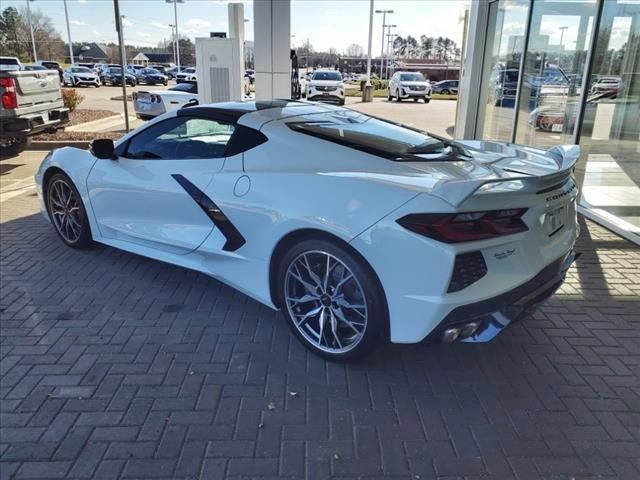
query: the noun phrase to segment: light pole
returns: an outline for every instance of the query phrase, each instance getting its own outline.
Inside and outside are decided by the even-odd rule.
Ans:
[[[388,63],[389,42],[389,37],[391,37],[391,28],[395,28],[398,26],[396,25],[387,25],[389,34],[386,34],[387,40],[387,47],[386,52],[388,52],[382,56],[385,60],[385,78],[389,77],[388,76],[389,62]]]
[[[387,75],[386,76],[387,80],[390,77],[389,66],[390,61],[394,58],[393,45],[393,43],[397,34],[393,33],[389,33],[387,36],[387,52],[386,71]]]
[[[568,28],[568,26],[562,26],[557,28],[560,30],[561,30],[560,45],[561,46],[563,47],[563,43],[564,33]]]
[[[174,30],[176,25],[172,24],[168,24],[171,28],[172,42],[172,48],[174,60],[173,64],[177,65],[176,50],[176,39]]]
[[[30,30],[31,39],[33,52],[34,62],[37,62],[37,56],[36,47],[33,28],[30,9],[30,2],[34,0],[26,0],[28,21]]]
[[[362,93],[362,98],[363,102],[370,102],[373,100],[373,96],[372,87],[370,79],[371,75],[372,45],[373,20],[374,12],[374,0],[370,0],[369,27],[368,41],[367,60],[367,64],[366,83]]]
[[[69,19],[67,4],[67,0],[64,0],[64,6],[66,22],[66,25],[68,37],[69,52],[70,58],[70,63],[74,65],[74,60],[72,43],[70,30]]]
[[[164,0],[168,3],[173,3],[174,7],[174,19],[176,39],[176,55],[178,71],[179,73],[181,69],[180,59],[179,42],[178,22],[177,11],[177,3],[184,3],[184,0]]]
[[[125,124],[126,132],[128,133],[130,128],[129,124],[128,109],[126,85],[126,76],[125,69],[126,57],[122,26],[122,20],[123,16],[120,15],[119,8],[119,4],[118,0],[114,0],[114,9],[115,13],[116,29],[118,37],[120,57],[121,79],[124,108]]]
[[[376,10],[375,13],[383,13],[382,30],[381,50],[380,69],[380,78],[382,78],[383,59],[384,55],[384,42],[385,36],[386,18],[386,14],[389,13],[394,13],[394,11],[392,10]]]

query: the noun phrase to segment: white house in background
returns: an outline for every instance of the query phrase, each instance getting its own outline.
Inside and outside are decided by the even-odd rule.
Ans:
[[[141,65],[146,67],[149,64],[161,64],[168,65],[173,63],[173,54],[166,52],[139,52],[133,57],[132,61],[134,65]]]

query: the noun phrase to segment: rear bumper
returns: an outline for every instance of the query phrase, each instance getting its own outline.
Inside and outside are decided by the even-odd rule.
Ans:
[[[34,135],[49,129],[55,129],[60,127],[69,122],[69,112],[68,108],[59,108],[53,110],[25,115],[19,117],[3,119],[0,123],[0,136],[5,137],[21,137]]]
[[[552,296],[565,280],[567,271],[579,255],[573,250],[546,267],[530,280],[511,290],[494,297],[478,302],[460,306],[452,310],[426,339],[435,343],[441,342],[450,343],[457,340],[474,343],[489,342],[510,324],[519,320],[534,310],[542,303]],[[469,327],[465,333],[465,326]]]

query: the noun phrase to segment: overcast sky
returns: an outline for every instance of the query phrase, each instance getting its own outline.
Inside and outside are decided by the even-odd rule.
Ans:
[[[333,46],[341,52],[351,43],[357,43],[366,49],[368,30],[369,0],[293,0],[291,26],[293,46],[299,46],[308,38],[316,50],[325,50]],[[409,35],[448,36],[460,45],[462,32],[459,17],[461,9],[471,0],[375,0],[375,9],[394,9],[394,14],[387,16],[387,24],[398,25],[394,32],[403,36]],[[121,14],[125,15],[124,27],[126,43],[144,46],[156,46],[160,40],[171,37],[169,24],[174,23],[173,5],[161,0],[120,0]],[[115,42],[113,0],[67,0],[72,41]],[[178,22],[180,33],[191,37],[208,36],[210,31],[227,31],[227,0],[185,0],[178,7]],[[30,3],[33,10],[38,10],[50,17],[63,39],[67,40],[63,0],[35,0]],[[382,40],[381,33],[382,15],[374,15],[373,54],[379,55]],[[245,16],[249,21],[246,25],[246,40],[253,40],[253,13],[252,2],[245,0]],[[0,0],[2,10],[9,6],[24,7],[27,0]]]

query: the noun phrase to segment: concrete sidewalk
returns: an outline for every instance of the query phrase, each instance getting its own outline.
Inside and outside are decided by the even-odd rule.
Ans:
[[[119,131],[125,131],[125,118],[124,114],[117,114],[112,116],[76,125],[70,126],[65,128],[65,131],[70,132],[96,132]],[[131,115],[129,117],[130,128],[133,129],[145,122]]]

